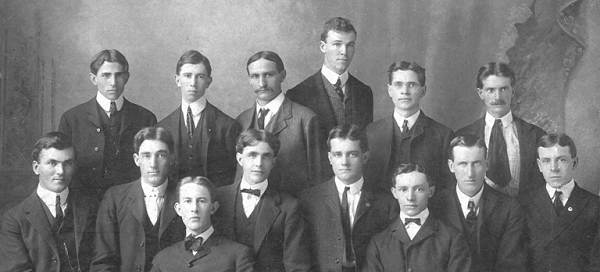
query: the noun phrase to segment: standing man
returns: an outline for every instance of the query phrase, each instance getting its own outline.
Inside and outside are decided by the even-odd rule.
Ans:
[[[327,162],[327,156],[328,148],[326,142],[329,131],[337,125],[350,124],[355,124],[364,129],[367,125],[373,121],[373,97],[371,88],[349,74],[348,70],[354,55],[357,32],[349,20],[341,17],[334,17],[325,22],[321,37],[319,49],[323,55],[323,65],[319,71],[288,91],[286,95],[291,100],[307,107],[314,111],[319,116],[320,124],[319,131],[321,144],[323,176],[324,180],[331,178],[333,174]]]
[[[281,143],[277,161],[269,178],[271,186],[295,196],[301,191],[320,181],[320,162],[318,128],[318,119],[315,113],[311,110],[286,98],[281,89],[281,84],[285,78],[286,74],[282,60],[276,53],[269,51],[260,51],[251,56],[247,63],[247,70],[249,77],[249,81],[257,96],[256,102],[254,106],[240,114],[237,118],[243,129],[263,129],[273,134]]]
[[[75,169],[75,151],[67,136],[59,132],[51,132],[46,134],[36,142],[32,154],[32,165],[33,171],[38,177],[38,185],[36,191],[16,206],[6,212],[0,222],[0,271],[12,272],[17,271],[44,271],[53,272],[70,271],[74,272],[83,271],[88,271],[92,248],[94,228],[96,217],[97,201],[95,197],[87,197],[78,192],[71,191],[68,187],[71,182]]]
[[[364,266],[366,250],[369,241],[373,235],[383,230],[397,215],[397,204],[389,194],[376,193],[366,188],[363,176],[363,168],[366,164],[369,154],[366,133],[356,125],[341,125],[334,128],[330,133],[328,139],[329,153],[328,155],[335,177],[328,181],[317,185],[303,192],[301,198],[304,213],[308,222],[313,260],[317,265],[319,271],[357,272]]]
[[[525,194],[521,200],[525,212],[527,224],[526,233],[530,258],[530,271],[568,271],[572,272],[585,271],[600,271],[600,218],[600,205],[598,196],[579,187],[573,177],[578,163],[577,152],[575,145],[571,138],[565,134],[550,134],[542,137],[537,141],[537,164],[546,182],[546,186],[541,186]]]
[[[124,56],[118,51],[114,49],[102,51],[95,55],[90,65],[90,80],[97,88],[97,92],[94,98],[67,111],[62,115],[58,130],[70,137],[77,152],[77,169],[74,183],[70,187],[75,190],[85,190],[101,199],[103,194],[110,186],[129,182],[139,177],[139,172],[136,168],[132,159],[133,136],[143,127],[156,125],[156,116],[148,110],[127,100],[123,96],[124,88],[129,78],[128,63]]]
[[[159,122],[158,126],[164,127],[174,136],[175,146],[175,155],[178,165],[178,169],[174,169],[178,178],[189,176],[206,176],[217,186],[229,184],[233,182],[237,163],[235,159],[235,142],[241,129],[238,123],[207,101],[205,94],[212,81],[211,74],[212,69],[209,59],[196,50],[189,50],[182,55],[176,65],[175,81],[181,92],[182,101],[180,106],[164,119]]]
[[[450,144],[448,165],[450,170],[456,177],[457,185],[437,193],[430,206],[434,215],[459,230],[460,230],[469,243],[473,260],[473,265],[471,271],[500,272],[506,271],[521,272],[526,272],[526,254],[524,244],[523,233],[525,225],[520,206],[516,200],[491,188],[484,182],[487,165],[486,155],[487,151],[484,141],[476,136],[469,135],[455,137]]]
[[[449,144],[453,136],[452,130],[440,123],[428,117],[420,108],[420,101],[426,95],[425,74],[425,69],[416,63],[412,62],[401,61],[392,63],[388,70],[388,94],[394,104],[393,115],[377,121],[367,126],[367,134],[372,156],[368,163],[366,175],[368,181],[375,183],[376,187],[388,191],[387,185],[397,165],[405,163],[415,163],[424,167],[428,176],[433,179],[438,189],[445,188],[453,184],[454,179],[447,167],[447,152]]]
[[[511,103],[514,93],[513,87],[515,82],[515,74],[506,63],[491,62],[481,67],[477,75],[476,84],[479,97],[485,105],[486,113],[484,117],[457,131],[457,135],[475,135],[485,140],[488,151],[488,157],[489,166],[486,174],[488,185],[497,190],[513,196],[520,195],[525,192],[543,186],[543,179],[536,166],[536,155],[535,144],[538,138],[546,134],[542,129],[513,115],[511,111]]]
[[[168,180],[169,171],[173,161],[173,139],[167,130],[159,127],[148,127],[142,129],[135,135],[133,160],[141,173],[140,179],[124,184],[112,187],[107,191],[100,205],[96,228],[95,249],[91,267],[91,271],[149,271],[154,257],[160,250],[174,243],[184,239],[185,231],[185,226],[172,208],[176,200],[176,182]]]
[[[229,185],[217,189],[217,200],[221,206],[216,215],[218,224],[216,228],[229,238],[252,248],[256,260],[255,271],[267,272],[292,271],[309,271],[311,266],[308,237],[304,220],[301,215],[298,201],[287,193],[278,191],[271,183],[269,174],[278,158],[280,143],[277,137],[263,130],[250,129],[241,133],[236,146],[237,154],[237,160],[243,170],[241,180]]]
[[[176,272],[189,271],[204,272],[208,271],[213,272],[231,271],[242,272],[253,272],[254,259],[250,248],[230,240],[216,233],[213,227],[211,217],[219,207],[219,203],[215,199],[215,187],[206,177],[184,177],[177,187],[178,200],[174,207],[176,212],[182,219],[186,227],[186,239],[167,248],[158,253],[153,262],[152,272]]]

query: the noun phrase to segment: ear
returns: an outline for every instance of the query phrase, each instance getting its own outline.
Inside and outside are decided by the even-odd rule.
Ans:
[[[455,173],[454,164],[453,160],[448,159],[448,165],[450,172]]]
[[[174,75],[175,82],[177,87],[181,87],[181,83],[180,76],[177,74]]]
[[[364,165],[366,165],[367,162],[369,158],[370,154],[370,152],[368,151],[364,152],[363,151],[361,158]]]
[[[32,169],[35,174],[37,175],[41,174],[39,172],[39,162],[36,161],[32,161]]]
[[[422,97],[424,97],[425,96],[427,87],[426,86],[422,86],[421,91],[422,91],[421,96]]]
[[[575,169],[578,165],[578,157],[575,157],[573,160],[573,169]]]
[[[538,168],[539,171],[542,172],[542,164],[539,158],[536,159],[536,160]]]
[[[428,198],[434,197],[433,196],[435,192],[435,186],[432,185],[428,187],[430,187]]]
[[[328,154],[328,156],[329,164],[332,165],[333,161],[333,156],[331,152],[326,153]]]
[[[483,89],[479,88],[475,89],[477,90],[477,93],[480,99],[483,100],[484,100],[484,93]]]
[[[214,201],[211,206],[211,212],[210,210],[211,215],[215,213],[218,209],[220,207],[220,203],[218,201]]]
[[[181,208],[179,204],[179,202],[175,202],[174,207],[174,209],[177,215],[181,217],[182,217],[182,213]]]
[[[395,199],[399,199],[400,197],[397,193],[397,192],[394,187],[391,187],[390,190],[392,194]]]
[[[326,46],[327,46],[326,42],[322,41],[320,41],[320,45],[319,47],[321,52],[324,53],[326,52]]]
[[[124,84],[126,84],[128,82],[129,76],[130,75],[129,72],[125,72],[123,76],[124,78]]]
[[[236,159],[239,165],[242,166],[242,164],[243,154],[242,154],[238,152],[236,152]]]
[[[134,153],[133,155],[134,163],[137,164],[135,165],[139,167],[140,165],[140,161],[139,163],[140,158],[138,154],[136,153]]]
[[[392,86],[393,85],[387,84],[387,89],[388,95],[391,99],[392,98],[392,94],[394,90]]]
[[[98,76],[90,72],[89,74],[89,78],[92,84],[96,86],[97,84],[97,80],[96,82],[97,77]]]
[[[282,81],[281,79],[282,83],[286,77],[286,70],[285,69],[280,72],[280,73],[282,77]]]
[[[212,77],[209,76],[206,81],[206,88],[208,88],[212,82]]]

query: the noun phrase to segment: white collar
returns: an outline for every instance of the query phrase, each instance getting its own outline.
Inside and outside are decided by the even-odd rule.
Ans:
[[[508,112],[508,113],[500,118],[497,118],[501,120],[503,128],[505,128],[511,125],[513,121],[513,116],[511,111]],[[496,119],[497,119],[488,112],[486,112],[485,118],[485,122],[486,126],[493,126]]]
[[[419,218],[421,223],[421,226],[423,226],[429,215],[429,211],[428,208],[425,208],[425,209],[415,216],[408,216],[402,211],[400,211],[400,219],[402,220],[402,224],[404,224],[406,218]]]
[[[349,185],[346,184],[339,180],[337,176],[334,178],[334,182],[336,186],[337,190],[340,195],[342,195],[345,189],[345,187],[350,187],[349,191],[351,195],[355,195],[361,192],[364,182],[364,178],[362,177],[357,181]]]
[[[202,96],[202,97],[191,103],[187,103],[186,101],[182,100],[181,105],[181,109],[185,117],[187,114],[187,110],[188,106],[190,106],[192,111],[193,116],[198,116],[205,109],[207,102],[206,96]]]
[[[110,110],[110,106],[111,100],[110,100],[105,97],[98,91],[96,96],[96,100],[97,102],[105,112],[109,112]],[[117,109],[119,112],[122,108],[124,103],[124,99],[123,95],[120,95],[115,101]]]
[[[259,111],[262,108],[270,109],[269,110],[268,114],[276,114],[283,103],[285,96],[283,92],[282,92],[272,100],[267,103],[266,105],[262,106],[259,105],[257,101],[256,106],[256,111],[257,115]]]
[[[420,110],[408,117],[402,117],[399,112],[395,111],[397,110],[395,108],[393,115],[394,120],[395,120],[398,125],[401,129],[404,121],[405,120],[409,121],[407,123],[408,128],[411,129],[413,127],[417,120],[420,115]]]
[[[265,179],[264,181],[257,184],[250,184],[247,182],[242,178],[241,182],[240,183],[240,190],[243,189],[250,189],[254,190],[256,189],[260,190],[260,196],[262,196],[266,190],[268,186],[268,179]]]
[[[36,192],[38,196],[47,206],[51,207],[56,205],[56,196],[60,194],[61,206],[63,206],[66,204],[68,195],[69,193],[69,189],[68,187],[64,190],[58,194],[44,188],[38,184],[36,191]]]
[[[150,185],[145,183],[140,179],[140,181],[144,195],[145,196],[152,196],[156,195],[158,197],[163,197],[165,196],[166,188],[168,183],[168,179],[164,181],[160,186],[154,187]]]
[[[196,234],[194,233],[190,230],[186,228],[186,233],[185,237],[186,237],[192,234],[193,236],[194,234],[194,238],[201,237],[202,237],[202,244],[204,244],[210,237],[214,232],[214,228],[211,224],[211,226],[203,232],[199,234]]]
[[[480,189],[475,195],[471,197],[467,195],[460,190],[457,183],[456,188],[456,192],[458,199],[463,211],[468,207],[468,203],[472,200],[474,203],[476,208],[479,207],[479,203],[485,186],[485,180],[484,183]]]
[[[342,86],[346,86],[345,85],[349,77],[349,74],[347,70],[343,73],[340,75],[330,69],[324,65],[323,65],[321,69],[321,73],[327,80],[327,81],[333,85],[337,83],[338,78],[341,80]]]
[[[554,193],[558,190],[562,192],[562,194],[561,199],[565,199],[565,200],[569,198],[575,186],[575,183],[574,179],[570,179],[572,180],[558,188],[551,187],[547,182],[546,185],[546,189],[551,199],[554,197]]]

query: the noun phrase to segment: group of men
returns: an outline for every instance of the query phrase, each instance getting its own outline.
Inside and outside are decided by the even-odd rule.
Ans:
[[[424,114],[419,103],[426,93],[425,69],[413,62],[395,62],[388,68],[387,91],[394,104],[393,114],[373,123],[373,90],[347,72],[352,61],[357,33],[349,20],[338,17],[326,21],[319,46],[324,58],[322,69],[283,94],[281,85],[287,75],[282,59],[272,51],[260,51],[248,58],[246,70],[257,101],[234,120],[207,101],[205,94],[212,81],[209,58],[194,50],[186,51],[176,64],[175,82],[181,93],[181,105],[159,123],[152,112],[123,98],[123,92],[129,76],[127,59],[117,50],[102,50],[90,63],[90,80],[97,88],[96,97],[63,113],[57,132],[49,132],[37,141],[32,152],[32,169],[39,178],[36,191],[5,214],[0,224],[0,271],[435,271],[600,271],[600,210],[598,197],[578,187],[573,177],[578,162],[575,144],[567,134],[549,134],[513,115],[510,108],[516,76],[505,63],[489,63],[480,68],[476,78],[477,93],[487,108],[484,117],[455,132]]]

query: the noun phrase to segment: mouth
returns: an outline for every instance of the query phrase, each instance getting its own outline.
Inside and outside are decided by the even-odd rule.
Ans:
[[[493,101],[489,104],[495,106],[499,106],[506,105],[506,102],[504,101]]]

